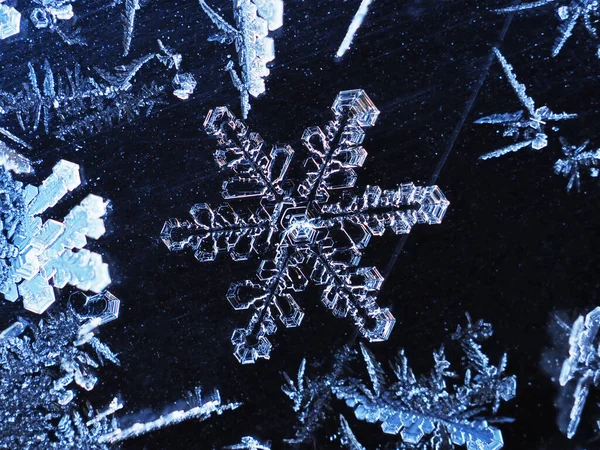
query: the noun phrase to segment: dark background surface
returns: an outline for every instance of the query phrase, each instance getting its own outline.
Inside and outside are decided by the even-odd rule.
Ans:
[[[600,145],[597,76],[600,62],[580,25],[557,59],[549,57],[559,21],[550,7],[512,17],[497,15],[489,10],[506,5],[508,1],[375,0],[348,53],[337,63],[333,58],[360,1],[286,1],[284,27],[274,33],[276,53],[265,95],[253,100],[248,125],[269,143],[286,142],[296,149],[295,163],[304,158],[299,139],[306,126],[323,125],[331,118],[329,107],[340,90],[363,88],[382,112],[376,126],[368,130],[364,145],[370,153],[357,185],[378,184],[387,188],[408,180],[423,185],[435,180],[452,203],[442,225],[415,228],[404,245],[392,234],[371,240],[363,261],[390,273],[379,295],[379,305],[390,307],[398,321],[388,342],[368,345],[382,361],[404,348],[416,373],[428,372],[433,361],[431,354],[464,319],[464,313],[493,322],[495,334],[486,347],[496,359],[505,350],[509,356],[508,372],[518,375],[517,398],[501,408],[500,415],[515,418],[515,423],[501,425],[507,449],[549,449],[600,448],[600,443],[585,441],[594,431],[595,398],[590,396],[577,440],[568,441],[556,427],[556,385],[544,374],[541,353],[550,343],[547,327],[552,312],[564,310],[571,319],[598,305],[599,183],[583,177],[582,193],[566,192],[567,179],[553,174],[552,165],[560,154],[559,133],[575,144],[589,137],[593,149]],[[138,13],[130,57],[157,51],[157,37],[183,55],[182,71],[191,71],[199,82],[195,94],[185,103],[171,97],[168,106],[146,118],[119,125],[97,135],[65,144],[43,135],[19,135],[32,144],[36,170],[31,182],[40,182],[61,157],[82,165],[85,183],[69,205],[91,192],[112,200],[105,236],[88,246],[101,252],[111,266],[112,292],[122,300],[122,317],[103,328],[100,338],[119,354],[123,366],[105,369],[90,399],[100,405],[118,391],[125,402],[125,411],[146,411],[135,418],[152,417],[199,384],[209,391],[218,387],[224,400],[245,402],[242,408],[200,423],[192,421],[127,442],[125,449],[208,449],[233,444],[245,435],[272,440],[276,449],[293,434],[294,416],[289,400],[281,393],[282,371],[294,374],[303,356],[308,359],[308,375],[325,373],[334,353],[353,338],[350,321],[334,319],[319,303],[316,290],[297,297],[306,314],[301,328],[278,330],[270,360],[243,367],[232,357],[231,330],[246,324],[249,314],[234,311],[224,297],[230,282],[252,277],[259,261],[236,263],[223,255],[215,263],[199,264],[190,253],[171,254],[158,236],[164,221],[172,217],[186,219],[194,202],[219,203],[220,175],[211,157],[215,144],[201,128],[207,110],[225,104],[239,115],[239,97],[223,67],[228,54],[235,58],[235,49],[205,40],[215,31],[196,1],[149,2]],[[12,91],[26,81],[28,60],[39,66],[47,57],[57,72],[77,61],[84,67],[110,68],[122,63],[120,9],[104,9],[100,1],[74,6],[88,47],[67,47],[53,32],[28,29],[24,20],[21,35],[1,43],[2,90]],[[491,127],[472,125],[482,115],[520,110],[520,104],[490,52],[498,44],[539,107],[546,104],[553,110],[579,113],[579,119],[564,123],[543,152],[524,151],[489,161],[478,161],[478,155],[510,143]],[[358,437],[368,448],[381,441],[379,425],[359,425],[348,408],[336,402],[328,427],[314,436],[313,448],[337,448],[327,437],[341,411],[356,427]],[[142,70],[136,82],[164,77],[164,70],[157,65]],[[19,310],[17,305],[3,303],[2,322],[8,324]],[[232,17],[230,1],[214,1],[228,20]],[[15,124],[2,124],[16,133]]]

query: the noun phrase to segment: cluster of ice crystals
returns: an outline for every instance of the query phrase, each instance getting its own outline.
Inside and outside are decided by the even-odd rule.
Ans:
[[[67,283],[85,291],[100,292],[110,283],[108,265],[102,262],[101,256],[86,249],[87,237],[97,239],[105,233],[102,217],[106,214],[106,204],[101,197],[90,194],[68,213],[63,222],[50,219],[43,221],[40,216],[54,206],[68,193],[80,185],[79,165],[61,159],[54,167],[52,174],[38,187],[14,182],[5,170],[0,181],[8,195],[3,198],[9,203],[2,213],[3,240],[0,244],[2,261],[0,279],[0,291],[6,300],[15,301],[21,297],[25,308],[39,314],[45,311],[55,300],[53,287],[63,288]]]
[[[77,136],[95,133],[124,119],[132,120],[144,112],[148,116],[155,106],[162,103],[163,88],[155,84],[134,86],[132,82],[137,72],[154,58],[156,54],[150,54],[134,60],[127,65],[117,66],[112,72],[94,68],[100,77],[84,76],[79,65],[56,76],[49,62],[45,61],[42,74],[39,79],[33,64],[29,63],[28,83],[24,83],[24,88],[16,93],[0,92],[0,118],[14,116],[23,131],[37,131],[41,124],[45,132],[64,140]]]
[[[232,283],[226,298],[236,310],[254,310],[248,326],[234,331],[232,338],[236,358],[243,363],[253,363],[259,358],[269,358],[271,346],[267,336],[276,332],[275,313],[286,327],[299,326],[305,313],[296,301],[296,294],[305,290],[309,282],[322,287],[321,302],[337,317],[351,317],[361,333],[372,342],[388,339],[395,320],[390,311],[377,305],[376,295],[384,279],[376,268],[358,266],[372,235],[381,236],[387,228],[397,234],[407,234],[415,224],[440,224],[449,203],[437,186],[421,187],[408,183],[389,190],[369,185],[358,193],[351,191],[357,179],[355,169],[362,166],[368,152],[361,146],[365,128],[374,125],[379,112],[363,90],[341,91],[332,107],[334,117],[324,129],[313,127],[306,129],[301,140],[309,154],[302,166],[306,174],[296,190],[286,177],[294,152],[290,146],[276,144],[269,152],[260,135],[251,132],[224,107],[209,111],[204,124],[206,131],[217,139],[219,144],[214,156],[219,166],[229,169],[232,175],[223,182],[222,195],[227,200],[239,200],[256,197],[260,202],[252,211],[227,202],[214,209],[206,203],[195,204],[190,211],[194,221],[169,220],[165,223],[160,237],[173,252],[191,248],[200,262],[213,261],[219,252],[228,252],[234,261],[246,260],[255,255],[263,257],[255,279]]]
[[[159,39],[158,42],[161,52],[156,55],[157,59],[169,69],[175,68],[176,72],[172,82],[174,89],[173,95],[181,100],[187,100],[194,91],[196,87],[197,83],[192,73],[184,73],[180,72],[180,67],[182,60],[182,55],[177,53],[172,49],[167,46]]]
[[[498,49],[494,48],[495,55],[498,59],[509,82],[525,109],[514,113],[502,113],[484,117],[475,121],[476,124],[490,124],[499,125],[504,128],[503,135],[515,138],[519,142],[480,156],[482,160],[499,157],[511,152],[515,152],[527,146],[534,150],[541,150],[548,145],[547,129],[550,127],[549,122],[560,121],[575,118],[577,114],[563,113],[554,113],[546,105],[536,108],[534,100],[527,95],[525,86],[518,81],[511,66]]]
[[[556,40],[553,47],[552,52],[553,57],[558,55],[567,41],[572,35],[576,24],[581,21],[591,38],[597,41],[598,35],[596,24],[600,16],[600,3],[596,0],[540,0],[533,2],[528,2],[496,10],[500,13],[504,13],[527,10],[542,7],[551,4],[560,4],[556,10],[557,16],[562,22],[558,28],[560,35]],[[598,49],[598,55],[600,58],[600,46]]]
[[[560,386],[575,385],[572,401],[572,406],[569,416],[566,432],[568,438],[572,438],[576,433],[589,392],[591,386],[600,387],[600,349],[598,335],[600,328],[600,307],[596,307],[585,316],[580,316],[572,326],[569,341],[569,355],[563,364],[559,379]]]
[[[10,6],[0,3],[0,39],[4,40],[9,37],[18,34],[20,31],[20,25],[21,15],[14,7]]]
[[[561,138],[562,150],[565,158],[557,160],[554,166],[555,173],[569,177],[567,187],[567,191],[571,190],[574,185],[580,191],[580,173],[582,168],[589,168],[589,172],[590,176],[595,178],[599,176],[600,160],[600,149],[586,151],[587,146],[590,142],[586,140],[581,146],[570,145],[564,138]]]
[[[109,411],[86,424],[79,412],[78,402],[74,401],[81,389],[88,391],[94,388],[98,380],[96,373],[105,361],[120,363],[110,349],[92,334],[95,326],[90,326],[90,322],[98,323],[92,315],[80,316],[71,305],[66,311],[45,317],[37,325],[33,325],[24,319],[20,319],[0,334],[0,442],[3,448],[23,448],[66,449],[73,448],[102,449],[106,447],[96,445],[96,435],[107,428]],[[99,302],[106,297],[118,302],[109,292],[88,299],[92,303]],[[89,346],[94,352],[89,351],[84,348]],[[81,340],[83,332],[87,338]],[[31,333],[26,332],[31,327]]]
[[[54,27],[59,20],[69,20],[74,17],[74,13],[72,4],[73,0],[34,0],[40,6],[32,11],[30,18],[36,28],[43,28]]]
[[[458,329],[452,338],[460,343],[466,364],[462,385],[457,382],[459,375],[450,370],[451,364],[446,358],[444,347],[434,353],[435,366],[429,376],[416,378],[409,366],[404,352],[400,351],[396,360],[391,363],[395,381],[390,381],[383,368],[366,347],[361,344],[361,349],[367,370],[369,383],[365,384],[361,378],[346,377],[332,387],[334,394],[353,409],[357,419],[371,423],[379,422],[384,433],[400,436],[403,442],[409,444],[420,444],[427,435],[432,448],[437,448],[434,443],[449,442],[458,446],[464,445],[469,449],[499,449],[504,445],[501,432],[487,423],[481,416],[485,410],[496,413],[502,400],[507,401],[514,397],[516,388],[516,377],[504,375],[506,364],[506,354],[498,366],[491,365],[488,358],[482,351],[480,342],[491,335],[491,329],[488,323],[480,321],[474,325],[470,321],[467,327]]]
[[[208,40],[218,40],[222,43],[235,43],[240,69],[240,74],[236,73],[232,60],[226,67],[230,74],[235,87],[240,91],[241,101],[242,117],[246,119],[250,109],[249,96],[257,97],[266,91],[264,79],[270,74],[267,64],[275,59],[274,42],[268,35],[269,31],[273,31],[283,26],[283,0],[233,0],[234,16],[236,27],[231,26],[220,16],[203,0],[199,0],[201,6],[208,16],[219,29],[219,33]]]
[[[224,447],[224,449],[233,450],[271,450],[271,446],[269,441],[265,442],[262,442],[253,437],[247,436],[243,436],[240,443]]]

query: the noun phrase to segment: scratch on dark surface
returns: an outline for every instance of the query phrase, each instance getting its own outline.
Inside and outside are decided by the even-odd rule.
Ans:
[[[488,74],[494,60],[494,52],[490,50],[484,69],[481,76],[477,82],[466,104],[463,112],[450,138],[447,148],[441,156],[429,182],[429,185],[433,185],[437,180],[441,171],[446,163],[448,158],[465,123],[468,117]],[[382,273],[385,282],[389,276],[408,239],[408,235],[403,235],[396,247],[387,265]],[[496,46],[499,46],[504,40],[515,13],[508,15],[499,36]]]

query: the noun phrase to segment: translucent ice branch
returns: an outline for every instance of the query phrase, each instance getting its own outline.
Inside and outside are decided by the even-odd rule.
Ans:
[[[125,11],[123,15],[124,34],[123,39],[123,56],[128,56],[134,31],[135,22],[135,18],[136,12],[140,9],[140,5],[139,0],[125,0]]]
[[[358,10],[357,11],[338,50],[337,51],[335,57],[340,59],[350,47],[352,43],[354,37],[358,29],[361,25],[364,19],[368,12],[368,9],[373,0],[362,0]]]
[[[0,166],[2,166],[6,169],[18,174],[21,173],[30,173],[32,169],[29,159],[12,149],[7,146],[4,142],[0,141]]]

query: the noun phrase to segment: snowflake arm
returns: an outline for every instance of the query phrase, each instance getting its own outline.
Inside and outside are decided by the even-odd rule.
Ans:
[[[500,13],[506,13],[527,10],[532,9],[544,6],[553,3],[558,0],[538,0],[538,1],[526,3],[522,3],[517,5],[499,9],[496,9],[495,12]]]
[[[140,9],[140,5],[139,0],[125,0],[125,11],[122,17],[124,29],[123,44],[123,57],[128,56],[134,31],[135,23],[135,18],[136,12]]]

